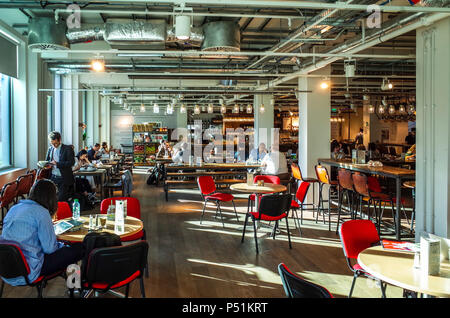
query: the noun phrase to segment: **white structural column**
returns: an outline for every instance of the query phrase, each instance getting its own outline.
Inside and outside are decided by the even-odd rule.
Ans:
[[[270,102],[274,97],[270,94],[260,94],[258,95],[254,95],[254,103],[253,107],[254,115],[254,147],[256,148],[262,141],[266,146],[270,151],[270,147],[272,143],[272,131],[274,127],[274,105]],[[261,105],[264,105],[264,112],[260,112]]]
[[[86,96],[86,126],[87,126],[86,130],[86,134],[87,134],[85,146],[89,147],[93,146],[94,140],[94,93],[91,91],[85,92]]]
[[[100,104],[99,105],[99,113],[100,111],[99,118],[99,129],[100,133],[99,138],[102,142],[108,142],[109,146],[109,142],[107,138],[107,132],[106,134],[107,128],[107,122],[109,119],[109,117],[107,117],[107,110],[108,106],[107,101],[107,97],[104,97],[100,96],[99,99]]]
[[[417,102],[416,127],[417,131],[416,144],[416,232],[416,240],[418,240],[421,231],[433,233],[440,236],[449,237],[450,217],[450,193],[449,189],[450,179],[450,86],[450,18],[446,18],[431,25],[418,29],[416,35],[416,57],[417,61],[416,68],[417,73],[416,78]]]
[[[102,140],[100,140],[100,126],[99,128],[100,120],[100,96],[98,92],[94,92],[93,95],[93,144],[97,143],[101,144]]]
[[[320,86],[323,80],[323,77],[299,77],[298,82],[298,89],[304,91],[313,91],[309,93],[299,93],[299,138],[298,161],[303,177],[315,177],[315,166],[319,158],[330,158],[330,136],[331,132],[330,123],[330,115],[331,111],[330,102],[331,98],[330,87],[324,89]],[[330,66],[328,66],[311,74],[328,76],[330,73]],[[312,196],[307,199],[311,202]],[[324,196],[328,192],[324,190]],[[318,191],[315,191],[316,195]]]
[[[82,129],[79,124],[82,122],[82,96],[80,91],[74,90],[72,93],[72,121],[71,119],[72,125],[72,144],[74,145],[75,155],[79,149],[80,150],[82,146]],[[79,75],[74,75],[70,78],[72,78],[72,88],[77,89],[79,88]]]
[[[370,101],[363,101],[363,126],[362,126],[364,130],[363,137],[364,145],[368,151],[368,145],[371,140],[371,135],[373,138],[376,134],[375,131],[378,121],[375,113],[370,113],[369,110],[369,106],[372,105]]]

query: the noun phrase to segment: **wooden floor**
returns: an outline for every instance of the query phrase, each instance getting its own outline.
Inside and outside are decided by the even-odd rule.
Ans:
[[[215,207],[209,206],[201,225],[200,218],[203,205],[198,190],[175,190],[169,193],[169,202],[165,201],[162,187],[149,186],[145,183],[146,175],[135,172],[133,195],[141,201],[142,216],[149,244],[149,259],[150,277],[144,281],[147,297],[157,298],[180,297],[225,297],[250,298],[285,297],[277,269],[279,263],[284,262],[291,270],[316,283],[323,285],[336,297],[347,297],[353,277],[346,263],[339,238],[335,231],[335,219],[332,227],[332,231],[328,231],[328,224],[315,223],[310,213],[305,212],[302,237],[295,227],[293,220],[289,221],[293,248],[289,250],[284,221],[281,225],[281,232],[274,240],[269,236],[271,229],[264,226],[258,231],[260,254],[256,254],[251,223],[244,242],[240,244],[246,207],[246,196],[239,195],[236,201],[239,217],[237,222],[231,204],[224,204],[225,229],[219,219],[214,219]],[[372,280],[358,277],[352,297],[365,298],[376,298],[381,296],[380,290]],[[57,278],[49,283],[44,292],[44,297],[66,297],[64,279]],[[36,290],[28,287],[11,287],[6,284],[3,297],[36,297]],[[387,297],[402,297],[402,290],[393,286],[387,286]],[[133,282],[130,291],[130,297],[140,297],[138,282]]]

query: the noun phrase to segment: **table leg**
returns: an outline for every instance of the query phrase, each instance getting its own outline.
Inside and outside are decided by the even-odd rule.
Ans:
[[[397,240],[401,240],[401,221],[400,217],[401,213],[400,209],[401,207],[401,180],[400,178],[396,178],[396,212],[395,210],[396,218],[395,223],[396,223],[395,227],[396,233],[396,238]]]

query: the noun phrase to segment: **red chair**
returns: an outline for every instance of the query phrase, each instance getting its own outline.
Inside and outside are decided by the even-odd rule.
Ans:
[[[253,182],[254,184],[261,180],[265,183],[275,184],[280,185],[281,183],[281,181],[279,177],[278,176],[270,175],[257,175],[256,177],[255,175]],[[249,211],[253,211],[253,202],[255,201],[256,197],[256,195],[255,194],[251,194],[248,199],[248,206],[247,213],[249,213]],[[259,199],[261,196],[262,195],[259,195]]]
[[[232,202],[237,221],[239,221],[234,201],[234,197],[232,194],[216,192],[216,186],[214,180],[211,176],[201,176],[197,177],[197,181],[202,197],[204,200],[204,205],[201,217],[200,224],[201,224],[204,215],[207,202],[211,201],[215,202],[216,206],[217,206],[216,213],[219,212],[222,221],[223,227],[225,227],[220,206],[220,202]]]
[[[374,223],[370,220],[356,219],[358,220],[349,220],[343,223],[342,224],[339,230],[340,237],[347,263],[350,269],[354,274],[353,280],[348,298],[352,296],[355,283],[357,277],[362,276],[379,281],[383,298],[385,298],[386,284],[364,271],[362,267],[357,262],[358,254],[367,248],[380,244],[380,238]],[[352,265],[352,259],[356,263]]]
[[[285,264],[282,263],[278,265],[278,270],[283,286],[285,293],[288,298],[334,298],[330,292],[325,288],[321,286],[308,281],[293,273],[289,269]]]
[[[248,221],[248,218],[251,217],[253,222],[254,233],[254,237],[256,248],[256,253],[259,253],[258,246],[256,221],[276,221],[275,226],[272,233],[274,240],[279,220],[286,219],[286,225],[288,237],[289,244],[289,248],[292,248],[289,229],[288,220],[288,216],[291,204],[292,198],[290,194],[283,194],[279,195],[277,194],[271,195],[266,195],[262,196],[259,207],[258,212],[250,212],[246,214],[241,242],[243,243],[245,235],[246,226]]]
[[[15,181],[5,184],[2,188],[0,192],[0,207],[2,214],[2,221],[0,222],[3,222],[4,216],[5,215],[4,210],[8,211],[9,207],[9,206],[12,202],[13,204],[16,197],[18,187],[18,183],[16,179]]]
[[[309,187],[310,187],[310,183],[308,182],[303,181],[297,189],[295,197],[296,200],[292,200],[291,203],[291,208],[294,214],[295,211],[295,213],[297,222],[300,233],[301,235],[301,230],[300,223],[302,224],[303,224],[303,207]],[[300,222],[298,221],[298,216],[297,211],[300,207],[301,215]]]
[[[27,286],[36,287],[38,292],[38,298],[43,298],[43,290],[46,285],[47,281],[56,277],[61,276],[65,278],[65,271],[61,270],[47,276],[41,276],[32,282],[29,281],[28,276],[30,273],[30,269],[26,259],[18,243],[13,241],[1,240],[0,243],[0,276],[8,279],[9,278],[24,277]],[[5,282],[3,280],[0,289],[0,297],[2,296]]]
[[[127,215],[141,220],[141,211],[140,202],[137,198],[131,197],[113,197],[102,200],[100,208],[100,214],[106,214],[109,206],[114,203],[118,200],[122,201],[123,200],[127,200]],[[127,242],[139,240],[143,240],[146,241],[146,232],[144,228],[142,230],[132,235],[125,237],[120,240],[123,242]],[[146,267],[146,277],[148,277],[148,264]]]
[[[73,216],[72,211],[68,203],[64,201],[60,201],[59,203],[58,201],[58,209],[57,209],[55,221],[61,220],[62,219],[69,218]]]

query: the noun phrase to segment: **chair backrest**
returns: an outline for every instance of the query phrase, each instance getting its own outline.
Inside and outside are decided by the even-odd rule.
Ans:
[[[277,184],[279,185],[281,182],[279,177],[278,176],[270,175],[256,175],[254,178],[254,183],[257,183],[258,180],[263,180],[265,184],[266,183]]]
[[[353,190],[353,182],[352,175],[351,171],[350,171],[346,169],[339,169],[338,174],[338,178],[339,186],[345,189],[354,191]]]
[[[306,197],[310,184],[310,183],[303,181],[298,188],[296,192],[296,196],[297,200],[301,203],[303,203]]]
[[[381,187],[378,180],[375,176],[368,176],[367,179],[368,185],[368,189],[372,192],[376,192],[381,193],[382,191]]]
[[[328,171],[325,166],[320,165],[316,165],[315,168],[316,175],[319,182],[327,184],[330,184],[330,180],[329,176]]]
[[[283,286],[285,293],[288,298],[333,298],[332,294],[325,288],[321,286],[308,281],[291,272],[285,264],[282,263],[278,265],[278,270]]]
[[[22,175],[17,178],[18,186],[17,192],[17,196],[19,196],[24,195],[29,193],[33,184],[33,175],[31,174],[25,174],[27,175]]]
[[[21,276],[25,277],[26,281],[28,275],[30,271],[27,261],[18,243],[13,241],[4,240],[0,240],[0,276],[6,278],[13,278]]]
[[[379,245],[380,239],[376,227],[371,220],[355,219],[357,220],[349,220],[341,224],[339,231],[339,233],[345,256],[350,259],[357,259],[359,253],[365,249],[375,245]]]
[[[32,174],[33,176],[33,182],[32,182],[33,184],[36,178],[37,173],[37,169],[31,169],[27,170],[26,174]]]
[[[214,180],[212,177],[213,176],[199,176],[201,177],[197,177],[197,182],[202,195],[207,195],[212,193],[216,191],[216,188]]]
[[[145,241],[139,241],[139,242],[123,246],[98,248],[91,251],[88,258],[84,279],[84,282],[90,285],[97,283],[107,284],[105,289],[130,279],[130,281],[135,278],[141,276],[146,265],[148,252],[148,243]]]
[[[18,184],[17,180],[15,180],[4,185],[0,193],[0,208],[9,206],[9,204],[13,202],[17,194]]]
[[[292,174],[294,179],[299,180],[303,180],[302,177],[301,171],[298,165],[294,163],[291,164],[291,168]]]
[[[358,193],[365,196],[370,196],[369,193],[368,183],[367,180],[367,176],[363,174],[358,173],[354,173],[353,172],[352,177],[354,188],[354,190]]]
[[[63,201],[59,201],[58,204],[58,208],[56,214],[56,220],[59,220],[71,217],[73,216],[72,211],[68,202]]]
[[[36,180],[45,179],[46,179],[50,178],[51,170],[52,169],[39,169],[37,175]]]
[[[102,214],[106,214],[109,206],[113,203],[115,204],[116,201],[126,200],[127,204],[127,215],[133,217],[140,219],[141,219],[141,211],[140,202],[137,198],[131,197],[111,197],[113,198],[109,198],[102,200],[100,208],[100,213]]]
[[[263,214],[268,216],[275,217],[285,214],[287,215],[289,211],[291,206],[292,198],[291,194],[274,194],[270,195],[263,195],[261,198],[259,208],[258,210],[260,219]]]

